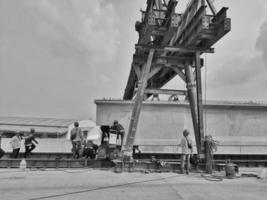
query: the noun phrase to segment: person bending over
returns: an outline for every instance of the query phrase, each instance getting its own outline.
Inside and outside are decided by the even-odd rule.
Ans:
[[[30,133],[25,139],[25,151],[24,158],[26,158],[36,147],[35,143],[36,144],[38,144],[38,142],[35,138],[34,136],[35,130],[36,129],[32,129],[31,128]]]

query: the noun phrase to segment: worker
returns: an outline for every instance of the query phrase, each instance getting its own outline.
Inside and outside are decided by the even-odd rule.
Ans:
[[[190,157],[193,152],[193,144],[191,138],[189,136],[189,131],[185,129],[183,132],[183,136],[181,140],[181,146],[182,150],[181,159],[181,171],[184,175],[184,171],[185,163],[186,161],[186,174],[188,174],[190,169]]]
[[[123,141],[125,132],[124,127],[120,124],[119,124],[118,120],[114,120],[113,124],[114,125],[110,127],[111,131],[115,131],[117,135],[117,139],[119,139],[119,135],[121,138],[121,146],[123,145]]]
[[[82,149],[82,145],[84,141],[84,137],[81,129],[78,122],[74,122],[74,127],[71,131],[72,150],[73,156],[75,158],[79,158],[82,152],[81,153]]]
[[[157,99],[155,100],[160,101],[159,94],[153,94],[152,97],[151,101],[154,101],[154,99]]]
[[[85,146],[83,152],[83,156],[86,158],[95,159],[96,157],[96,155],[98,147],[96,144],[94,144],[92,140],[88,140],[85,144]]]
[[[0,158],[2,158],[4,156],[5,152],[1,147],[2,136],[3,132],[1,130],[0,133]]]
[[[24,158],[26,158],[29,154],[30,153],[36,148],[36,145],[34,144],[38,144],[38,142],[35,138],[34,135],[35,131],[36,130],[32,128],[30,131],[30,133],[25,139],[25,143],[24,141],[25,147],[25,151]]]
[[[109,143],[109,139],[110,135],[108,131],[106,131],[102,133],[101,144],[108,144]]]
[[[18,131],[11,139],[10,143],[13,150],[11,157],[14,158],[18,158],[19,152],[21,147],[21,143],[22,137],[20,133]]]

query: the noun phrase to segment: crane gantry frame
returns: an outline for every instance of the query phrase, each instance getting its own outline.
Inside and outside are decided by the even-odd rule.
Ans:
[[[147,0],[147,7],[145,11],[142,11],[142,20],[137,22],[135,26],[139,36],[138,42],[135,46],[135,51],[128,80],[123,98],[125,100],[133,100],[134,104],[127,137],[125,148],[129,150],[133,149],[134,140],[137,128],[143,100],[147,99],[152,95],[164,94],[183,95],[189,100],[198,154],[204,158],[204,138],[203,115],[201,71],[204,61],[200,55],[204,53],[214,53],[213,45],[231,30],[231,20],[227,16],[227,8],[223,7],[218,13],[211,0],[190,0],[184,12],[185,13],[175,13],[175,9],[178,3],[176,0]],[[175,76],[178,75],[186,84],[186,90],[172,90],[160,89]],[[207,13],[210,8],[211,14]]]

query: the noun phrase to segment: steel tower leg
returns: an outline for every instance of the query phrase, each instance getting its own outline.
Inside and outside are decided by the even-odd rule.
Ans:
[[[196,80],[197,98],[198,118],[198,128],[199,140],[200,146],[199,153],[203,158],[205,149],[204,144],[204,128],[203,123],[204,125],[203,118],[203,110],[202,93],[202,87],[201,70],[200,53],[198,52],[196,52],[195,56],[196,74]]]
[[[125,147],[126,151],[131,151],[133,147],[135,137],[137,129],[138,122],[141,110],[143,100],[145,95],[145,91],[147,84],[148,77],[151,67],[153,57],[155,49],[151,49],[149,52],[149,54],[147,62],[143,67],[141,77],[139,81],[138,82],[138,88],[134,102],[134,106],[132,112],[129,128],[126,141]]]
[[[187,87],[191,113],[193,125],[195,136],[196,143],[197,149],[198,154],[200,154],[201,150],[200,138],[199,134],[198,119],[198,113],[197,104],[196,91],[195,87],[194,78],[192,70],[192,66],[188,65],[186,65],[185,70]]]
[[[204,158],[205,147],[204,146],[204,135],[203,116],[203,112],[202,93],[201,70],[200,53],[196,51],[195,55],[196,75],[196,81],[195,83],[194,76],[192,70],[192,66],[188,65],[186,65],[185,70],[188,95],[190,106],[193,124],[197,149],[197,151],[200,156],[200,158]]]

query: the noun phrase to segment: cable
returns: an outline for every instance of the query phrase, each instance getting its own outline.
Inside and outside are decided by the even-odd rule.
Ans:
[[[173,115],[175,114],[171,113],[171,117],[172,121],[173,124],[175,129],[177,142],[179,143],[178,138],[179,138],[178,135],[178,133],[179,135],[178,130],[175,123],[174,116]]]
[[[210,175],[201,174],[201,178],[202,176],[205,180],[210,181],[220,182],[223,181],[224,176],[220,176],[209,174]]]
[[[174,175],[176,176],[172,176],[164,178],[159,178],[142,181],[139,181],[127,183],[114,185],[107,186],[101,187],[90,189],[78,191],[66,193],[54,195],[45,196],[29,199],[30,200],[37,200],[53,198],[65,196],[76,194],[86,193],[89,192],[103,190],[112,188],[116,188],[119,187],[132,185],[142,183],[152,182],[162,180],[170,179],[175,178],[180,176],[178,175]]]
[[[204,85],[205,89],[204,100],[206,108],[205,111],[205,128],[207,131],[207,105],[206,107],[207,101],[207,66],[208,68],[207,61],[207,53],[205,53],[205,84],[204,82],[205,86]]]
[[[178,199],[184,200],[185,199],[181,196],[180,192],[179,194],[178,192],[170,183],[169,185],[169,181],[168,183],[166,179],[165,179],[163,180],[170,189],[174,192]]]

